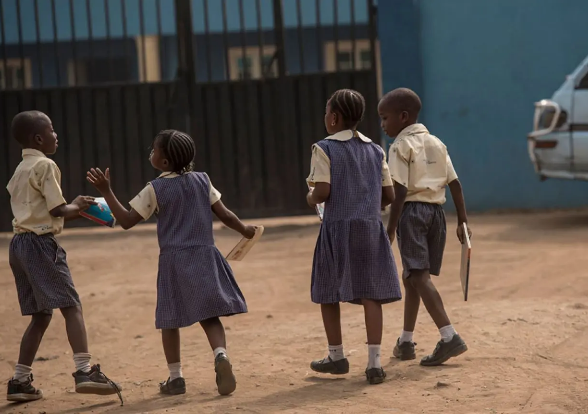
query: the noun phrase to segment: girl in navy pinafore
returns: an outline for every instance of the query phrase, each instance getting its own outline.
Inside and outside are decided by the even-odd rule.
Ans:
[[[153,166],[164,173],[145,187],[130,203],[132,210],[128,211],[118,202],[110,187],[109,170],[92,169],[87,178],[104,196],[119,224],[126,230],[155,214],[157,218],[157,233],[160,250],[157,288],[156,328],[161,329],[164,349],[170,373],[168,380],[160,384],[160,393],[172,395],[185,393],[186,388],[181,369],[180,356],[180,329],[199,322],[206,333],[215,357],[215,367],[218,390],[221,395],[228,395],[236,389],[236,383],[226,351],[226,343],[224,329],[219,317],[247,312],[247,306],[228,263],[215,246],[212,225],[214,212],[224,224],[251,239],[255,233],[255,226],[245,226],[220,200],[220,194],[212,185],[206,173],[191,172],[191,165],[195,155],[195,145],[190,135],[174,130],[167,130],[159,133],[155,140],[150,159]]]
[[[372,384],[384,382],[385,374],[380,363],[380,349],[382,330],[382,304],[393,302],[401,299],[401,292],[395,263],[389,239],[381,219],[381,208],[392,202],[393,196],[392,183],[382,148],[357,131],[356,127],[363,117],[365,102],[360,93],[352,90],[339,90],[328,100],[325,118],[325,125],[330,136],[316,144],[313,148],[310,176],[307,180],[310,186],[315,186],[306,197],[310,206],[325,203],[324,216],[315,250],[312,273],[311,298],[313,302],[320,304],[329,346],[329,355],[321,360],[311,362],[311,369],[319,373],[346,374],[350,368],[343,351],[341,332],[339,302],[347,302],[364,305],[368,341],[369,359],[366,374],[367,380]]]

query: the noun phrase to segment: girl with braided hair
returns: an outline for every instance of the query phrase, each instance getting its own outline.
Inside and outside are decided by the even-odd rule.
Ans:
[[[160,250],[157,284],[156,328],[162,330],[163,346],[170,374],[168,380],[160,384],[160,393],[170,395],[185,394],[186,387],[181,368],[179,329],[199,322],[206,334],[214,354],[217,387],[220,395],[228,395],[236,389],[236,382],[226,350],[225,331],[219,317],[247,313],[247,306],[229,265],[214,244],[212,225],[214,213],[226,226],[251,239],[255,233],[255,227],[243,224],[238,217],[224,206],[219,192],[213,187],[207,174],[192,171],[192,162],[195,156],[195,144],[191,137],[185,133],[174,130],[163,130],[156,136],[150,158],[152,166],[163,173],[149,184],[130,202],[131,211],[123,207],[111,190],[109,168],[103,173],[98,167],[87,172],[87,178],[104,197],[118,222],[124,229],[128,229],[156,214],[158,239]]]
[[[339,302],[347,302],[364,306],[369,357],[365,375],[370,384],[382,383],[386,375],[380,364],[380,349],[383,326],[382,304],[393,302],[401,298],[398,276],[389,239],[381,219],[381,208],[391,203],[394,197],[392,182],[383,149],[356,129],[363,118],[365,107],[364,97],[356,91],[346,89],[336,91],[327,102],[324,123],[329,136],[313,146],[310,175],[307,179],[308,184],[315,187],[307,196],[307,202],[312,207],[325,202],[324,214],[314,255],[311,285],[311,300],[321,306],[322,317],[327,337],[329,354],[325,358],[311,363],[310,368],[318,373],[345,374],[349,372],[349,364],[343,350]]]

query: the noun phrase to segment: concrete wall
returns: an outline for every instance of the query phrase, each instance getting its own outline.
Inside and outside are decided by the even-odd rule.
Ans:
[[[385,91],[401,86],[414,88],[425,102],[421,120],[446,143],[465,189],[467,205],[473,210],[528,208],[556,208],[588,205],[588,184],[581,182],[549,180],[543,183],[535,175],[527,154],[526,134],[532,129],[533,102],[550,96],[588,53],[588,0],[397,0],[379,3],[379,34],[381,45],[383,84]]]

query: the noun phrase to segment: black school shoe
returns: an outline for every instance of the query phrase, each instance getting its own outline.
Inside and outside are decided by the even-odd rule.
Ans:
[[[383,383],[386,377],[386,374],[383,368],[373,368],[369,369],[366,369],[365,374],[366,374],[366,378],[370,385]]]
[[[414,360],[416,357],[415,347],[417,344],[411,341],[406,341],[400,344],[400,339],[398,339],[396,344],[393,350],[393,356],[403,361],[410,360]]]
[[[178,395],[186,393],[186,388],[185,379],[182,377],[173,380],[167,379],[167,381],[160,383],[160,393],[164,395]]]
[[[21,382],[17,380],[12,379],[8,382],[7,393],[7,401],[12,402],[26,402],[38,400],[43,398],[43,392],[37,389],[32,385],[33,379],[32,373],[29,378],[25,382]]]
[[[340,375],[349,373],[349,363],[346,357],[340,360],[334,361],[329,357],[316,361],[311,361],[310,368],[314,371],[320,373],[327,374]]]
[[[234,392],[236,388],[236,379],[232,371],[232,366],[227,355],[223,353],[219,353],[215,359],[215,363],[216,381],[218,393],[223,396],[226,396]]]
[[[80,370],[79,370],[72,374],[75,380],[75,389],[76,393],[102,395],[108,395],[117,394],[122,404],[123,400],[121,393],[122,389],[121,386],[109,379],[105,374],[101,372],[99,364],[92,366],[90,371],[86,373]]]
[[[466,352],[469,349],[463,339],[456,333],[449,342],[445,342],[442,340],[438,342],[432,354],[422,358],[420,362],[420,366],[437,366],[443,364],[451,358],[456,357]]]

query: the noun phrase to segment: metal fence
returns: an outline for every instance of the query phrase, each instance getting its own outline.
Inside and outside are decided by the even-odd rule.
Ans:
[[[3,148],[0,182],[6,185],[20,159],[19,145],[10,138],[10,121],[17,112],[36,108],[50,115],[60,139],[60,149],[54,157],[62,170],[64,194],[69,200],[79,194],[96,194],[85,182],[85,171],[92,166],[111,167],[115,192],[126,202],[156,175],[148,160],[148,148],[159,129],[172,128],[188,131],[197,142],[197,169],[207,171],[216,187],[223,192],[223,200],[243,217],[273,216],[309,213],[304,199],[311,144],[324,137],[323,116],[326,99],[336,88],[356,88],[365,95],[368,108],[361,130],[375,138],[380,134],[375,109],[377,103],[379,61],[373,0],[144,0],[0,0],[0,133]],[[9,195],[0,192],[0,230],[10,230]]]

